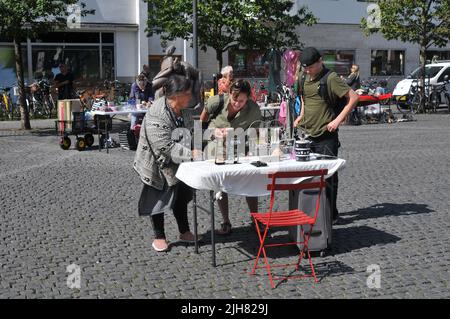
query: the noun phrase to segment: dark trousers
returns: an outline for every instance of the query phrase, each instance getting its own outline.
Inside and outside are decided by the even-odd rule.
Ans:
[[[190,230],[189,225],[187,213],[187,208],[188,204],[192,199],[192,189],[184,183],[180,182],[176,186],[174,197],[175,196],[173,207],[173,211],[178,227],[180,234],[184,233]],[[155,236],[155,239],[165,239],[164,222],[164,213],[152,215],[152,223]]]
[[[336,133],[325,132],[322,136],[315,138],[309,137],[312,142],[311,147],[311,151],[315,153],[334,156],[338,157],[338,149],[340,146],[340,144],[337,131]],[[335,174],[326,180],[327,184],[326,189],[327,198],[328,198],[333,216],[333,220],[338,217],[337,202],[338,180],[338,173],[336,172]]]

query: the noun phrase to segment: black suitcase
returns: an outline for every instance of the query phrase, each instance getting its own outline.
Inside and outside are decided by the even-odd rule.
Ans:
[[[322,257],[327,249],[329,249],[332,243],[332,218],[329,200],[326,198],[326,191],[324,187],[320,199],[320,206],[317,219],[312,231],[308,246],[310,252],[319,252]],[[289,209],[298,209],[313,217],[316,209],[316,202],[319,190],[313,189],[306,189],[308,190],[289,191]],[[289,228],[289,237],[293,240],[299,242],[304,240],[301,237],[301,226],[293,226]],[[309,232],[310,228],[309,226],[303,226],[305,233]],[[300,250],[303,248],[303,244],[296,244]]]

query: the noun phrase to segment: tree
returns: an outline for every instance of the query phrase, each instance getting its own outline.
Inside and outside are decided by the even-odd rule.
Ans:
[[[310,26],[318,21],[306,7],[302,7],[293,15],[289,14],[295,1],[285,0],[204,0],[198,2],[198,37],[199,47],[206,52],[207,47],[215,48],[219,71],[222,66],[222,54],[231,48],[241,46],[254,49],[297,47],[301,45],[295,29],[302,24]],[[190,39],[192,35],[192,1],[180,0],[143,0],[149,3],[148,35],[160,34],[162,40],[173,40],[177,38]]]
[[[418,44],[420,48],[421,84],[425,84],[425,75],[426,53],[427,49],[434,45],[439,47],[443,47],[448,43],[450,36],[450,0],[379,0],[373,10],[370,14],[369,19],[362,19],[361,24],[366,35],[377,32],[381,32],[386,39],[390,40],[394,39]],[[425,101],[424,97],[425,91],[421,90],[423,104]]]
[[[78,4],[78,0],[0,0],[0,34],[5,37],[12,39],[14,46],[15,60],[17,80],[19,89],[19,99],[21,118],[21,125],[22,129],[31,129],[29,115],[29,111],[26,105],[26,100],[24,80],[24,70],[21,43],[28,38],[36,37],[52,30],[65,29],[67,26],[69,14],[68,5],[74,5]],[[88,14],[94,14],[93,10],[85,10],[85,3],[79,3],[80,8],[79,12],[82,17]]]

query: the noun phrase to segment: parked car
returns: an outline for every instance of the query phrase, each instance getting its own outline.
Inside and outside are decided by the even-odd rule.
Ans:
[[[450,60],[448,61],[438,61],[437,63],[429,64],[425,66],[425,72],[426,76],[425,85],[431,84],[432,85],[437,85],[444,84],[444,78],[447,74],[450,78]],[[419,67],[410,74],[407,78],[402,80],[398,82],[393,91],[393,96],[395,97],[407,95],[410,91],[411,86],[415,80],[417,80],[421,72],[421,68]],[[450,90],[449,86],[446,88]]]

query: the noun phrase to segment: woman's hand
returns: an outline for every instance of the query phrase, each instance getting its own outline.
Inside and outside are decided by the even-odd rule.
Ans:
[[[194,149],[192,152],[192,157],[193,161],[199,161],[203,160],[203,152],[200,150]]]

